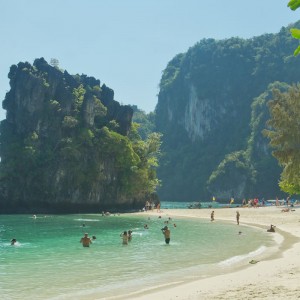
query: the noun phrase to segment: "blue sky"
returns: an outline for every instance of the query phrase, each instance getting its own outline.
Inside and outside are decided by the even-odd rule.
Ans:
[[[71,74],[86,74],[98,79],[114,90],[116,100],[123,104],[135,104],[146,112],[153,111],[157,102],[158,86],[162,72],[168,63],[175,55],[186,51],[197,42],[204,38],[221,39],[235,37],[248,38],[266,33],[277,33],[281,28],[300,19],[300,11],[293,12],[287,6],[288,0],[253,0],[249,1],[233,0],[184,0],[50,0],[0,0],[0,97],[1,103],[10,87],[7,76],[10,66],[21,61],[33,62],[35,58],[44,57],[49,63],[51,58],[59,59],[61,69],[65,69]],[[0,119],[5,118],[5,111],[0,107]]]

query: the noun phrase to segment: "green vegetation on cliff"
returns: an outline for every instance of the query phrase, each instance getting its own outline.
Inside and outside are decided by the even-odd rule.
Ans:
[[[271,116],[269,122],[268,120],[269,129],[264,131],[265,135],[270,139],[270,144],[274,150],[273,154],[279,162],[283,169],[281,176],[280,186],[282,190],[290,194],[300,194],[300,126],[299,122],[300,110],[300,84],[290,87],[288,91],[283,92],[278,89],[274,90],[274,96],[273,100],[269,102]]]
[[[151,112],[147,114],[143,111],[139,109],[136,105],[132,105],[131,107],[133,110],[133,115],[132,120],[133,122],[138,124],[138,132],[143,140],[145,140],[149,134],[153,133],[155,130],[155,113]]]
[[[98,211],[102,209],[117,209],[141,207],[148,198],[154,193],[159,182],[156,177],[157,157],[160,145],[160,136],[154,133],[142,140],[131,122],[133,111],[129,106],[122,106],[113,99],[114,92],[94,78],[83,75],[71,75],[47,64],[45,59],[36,59],[33,65],[22,63],[12,66],[9,75],[11,90],[7,93],[2,106],[7,110],[7,118],[1,122],[0,149],[1,160],[0,169],[0,186],[1,192],[0,211],[50,211],[55,212]]]
[[[211,175],[207,183],[208,190],[221,198],[225,194],[228,199],[230,195],[240,197],[244,195],[255,195],[259,192],[259,195],[270,195],[270,191],[275,192],[278,196],[281,195],[276,185],[281,169],[276,160],[271,154],[271,150],[265,138],[262,133],[266,126],[266,122],[269,117],[268,103],[272,99],[274,89],[285,91],[289,88],[288,84],[276,82],[269,85],[266,91],[254,99],[251,108],[251,117],[250,126],[251,132],[248,139],[247,146],[244,150],[239,151],[228,154]]]
[[[207,200],[214,196],[218,199],[228,200],[233,196],[237,198],[282,196],[278,185],[281,169],[272,155],[267,140],[261,133],[269,116],[267,103],[271,98],[272,82],[296,83],[300,77],[300,60],[292,55],[298,42],[290,35],[290,27],[280,29],[279,34],[267,34],[249,39],[233,38],[223,40],[203,39],[185,53],[178,55],[170,61],[162,75],[156,113],[156,130],[163,134],[162,150],[164,154],[157,174],[163,182],[158,194],[165,200],[190,201]],[[299,26],[298,22],[292,26]]]

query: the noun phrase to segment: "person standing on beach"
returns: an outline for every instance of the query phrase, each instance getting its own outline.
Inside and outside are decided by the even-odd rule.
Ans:
[[[161,229],[163,234],[164,234],[165,239],[165,243],[168,244],[169,244],[170,240],[170,231],[168,227],[166,225],[165,227]]]
[[[156,207],[157,208],[157,212],[160,212],[160,204],[161,206],[160,202],[159,202]]]
[[[236,217],[237,225],[239,225],[240,214],[239,211],[236,211]]]
[[[81,238],[80,243],[82,243],[83,247],[89,247],[92,242],[90,238],[88,237],[88,233],[86,233],[85,232],[84,237]]]
[[[214,221],[214,211],[212,211],[211,214],[211,221]]]

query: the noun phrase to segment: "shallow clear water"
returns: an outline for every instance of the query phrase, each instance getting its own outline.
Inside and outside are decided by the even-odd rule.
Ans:
[[[0,216],[0,289],[1,299],[96,299],[96,293],[98,299],[120,294],[129,293],[139,289],[148,288],[172,281],[188,280],[196,277],[208,275],[212,271],[224,268],[263,250],[273,243],[271,236],[257,229],[227,223],[211,222],[207,220],[177,218],[169,221],[169,226],[171,230],[171,241],[169,246],[165,244],[161,229],[168,219],[154,216],[149,220],[147,216],[125,215],[106,216],[96,215],[79,215],[39,216],[35,219],[28,215],[11,215],[9,216]],[[91,236],[95,234],[97,238],[89,248],[83,248],[79,241],[85,231]],[[133,229],[133,237],[129,245],[123,245],[120,236],[121,231]],[[10,241],[13,237],[19,241],[16,246],[11,246]],[[144,224],[148,224],[149,229],[144,229]],[[244,233],[238,236],[240,230]]]

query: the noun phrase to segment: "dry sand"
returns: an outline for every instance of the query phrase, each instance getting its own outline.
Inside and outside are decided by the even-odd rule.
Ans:
[[[243,268],[238,270],[233,268],[230,273],[197,280],[187,283],[180,283],[169,286],[163,286],[127,297],[127,299],[150,300],[180,300],[187,299],[191,300],[202,299],[281,299],[300,299],[300,208],[295,208],[295,211],[285,212],[281,212],[282,207],[261,207],[259,208],[239,208],[241,225],[259,225],[264,231],[272,224],[276,225],[276,239],[279,243],[278,244],[276,253],[267,258],[260,260],[255,264],[251,264],[247,263]],[[182,217],[210,219],[210,209],[162,209],[161,216]],[[235,215],[237,208],[224,208],[215,210],[215,219],[217,223],[220,219],[236,223]],[[157,211],[145,212],[140,214],[158,215]]]

